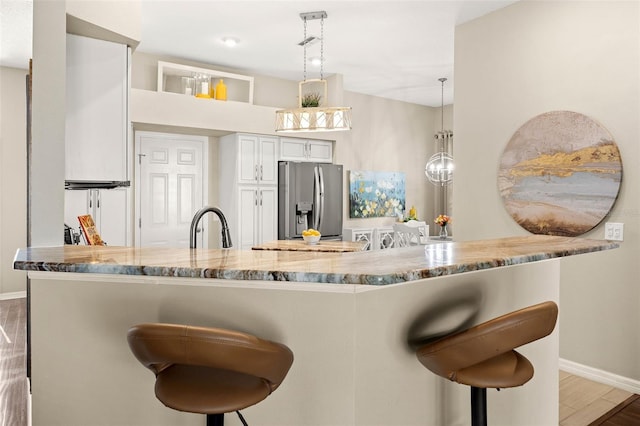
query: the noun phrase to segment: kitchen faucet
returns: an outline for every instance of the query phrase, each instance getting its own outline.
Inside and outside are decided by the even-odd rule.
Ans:
[[[228,248],[232,246],[232,244],[228,225],[225,217],[221,210],[215,207],[205,206],[195,213],[191,223],[190,232],[190,248],[196,248],[196,230],[199,223],[201,219],[206,213],[211,212],[215,213],[219,218],[221,222],[222,228],[222,248]]]

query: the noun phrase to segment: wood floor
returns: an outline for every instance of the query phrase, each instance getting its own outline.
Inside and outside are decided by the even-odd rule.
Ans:
[[[20,299],[0,300],[0,426],[24,426],[28,424],[27,409],[28,391],[26,377],[26,299]]]
[[[28,426],[26,371],[26,299],[20,299],[0,300],[0,370],[0,426]],[[615,388],[611,386],[598,383],[560,371],[559,394],[559,412],[560,426],[587,426],[618,405],[632,396],[632,393]]]
[[[559,396],[559,414],[560,426],[587,426],[618,405],[632,396],[632,393],[606,385],[592,381],[560,371]]]

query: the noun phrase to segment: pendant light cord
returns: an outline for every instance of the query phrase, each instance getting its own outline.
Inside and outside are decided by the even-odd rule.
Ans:
[[[321,20],[321,43],[320,50],[321,54],[320,59],[320,79],[323,80],[323,75],[324,55],[324,17],[322,17]]]
[[[441,130],[444,131],[444,83],[446,80],[446,78],[442,78],[441,80],[440,78],[441,84]]]
[[[308,42],[307,41],[307,19],[308,18],[304,17],[304,34],[303,41],[304,39],[303,52],[304,50],[303,59],[303,70],[304,68],[303,77],[303,81],[306,81],[307,69],[306,65],[307,61],[306,57],[307,47]]]

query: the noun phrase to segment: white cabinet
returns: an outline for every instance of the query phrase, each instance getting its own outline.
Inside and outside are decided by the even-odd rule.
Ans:
[[[249,249],[257,244],[277,239],[277,187],[242,186],[238,189],[239,195],[239,202],[238,206],[239,218],[237,233],[237,242],[233,244],[240,249]]]
[[[277,149],[278,145],[276,137],[239,134],[224,137],[220,144],[237,144],[238,154],[238,184],[277,184]]]
[[[278,137],[244,134],[233,134],[221,138],[219,142],[219,167],[220,171],[219,192],[220,208],[227,219],[230,229],[233,247],[240,249],[249,249],[253,246],[277,239],[277,175]]]
[[[130,218],[128,217],[129,189],[125,188],[111,189],[65,190],[65,210],[64,219],[66,224],[77,230],[79,226],[78,216],[89,214],[93,217],[96,227],[102,238],[110,246],[130,246]]]
[[[333,162],[333,142],[324,140],[313,140],[290,138],[280,138],[280,159],[284,161],[318,162],[329,163]]]
[[[67,34],[66,106],[65,155],[65,180],[78,181],[128,181],[128,136],[129,50],[126,45],[74,35]]]

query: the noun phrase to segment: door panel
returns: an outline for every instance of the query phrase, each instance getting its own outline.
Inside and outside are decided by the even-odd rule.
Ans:
[[[277,187],[260,188],[259,213],[260,224],[259,226],[260,234],[256,243],[260,244],[271,241],[277,240],[277,206],[278,200]]]
[[[151,226],[166,226],[168,223],[168,175],[165,173],[155,173],[150,175],[150,191],[145,191],[145,194],[149,194],[149,198],[145,198],[143,194],[143,204],[151,206]]]
[[[342,194],[343,186],[343,177],[342,166],[330,164],[319,164],[318,167],[322,168],[324,180],[324,216],[322,220],[322,224],[319,230],[323,236],[336,236],[342,234],[342,226],[343,198]]]
[[[142,247],[146,246],[165,247],[189,247],[189,238],[190,224],[194,213],[204,205],[205,196],[204,183],[206,168],[204,164],[207,138],[147,132],[137,132],[136,137],[136,147],[139,160],[136,186],[138,197],[138,210],[136,216],[139,218],[136,237],[136,245]],[[206,247],[208,238],[198,241],[198,247]],[[200,229],[208,222],[202,221]]]
[[[102,238],[109,246],[126,246],[127,227],[129,210],[127,206],[129,202],[129,190],[126,188],[117,188],[115,189],[107,189],[96,191],[97,202],[96,211],[99,216],[99,231]]]
[[[238,210],[239,214],[238,227],[238,239],[237,246],[241,249],[251,249],[255,242],[256,226],[257,226],[256,219],[257,205],[256,207],[257,193],[257,187],[241,187],[239,190],[239,203]],[[237,242],[233,242],[234,246]]]
[[[240,158],[238,159],[239,175],[238,174],[239,183],[246,184],[253,184],[257,183],[257,170],[256,168],[258,163],[257,154],[258,154],[257,137],[253,136],[239,135],[239,146]]]
[[[277,138],[268,138],[260,137],[260,184],[277,184],[277,145],[278,143]]]

